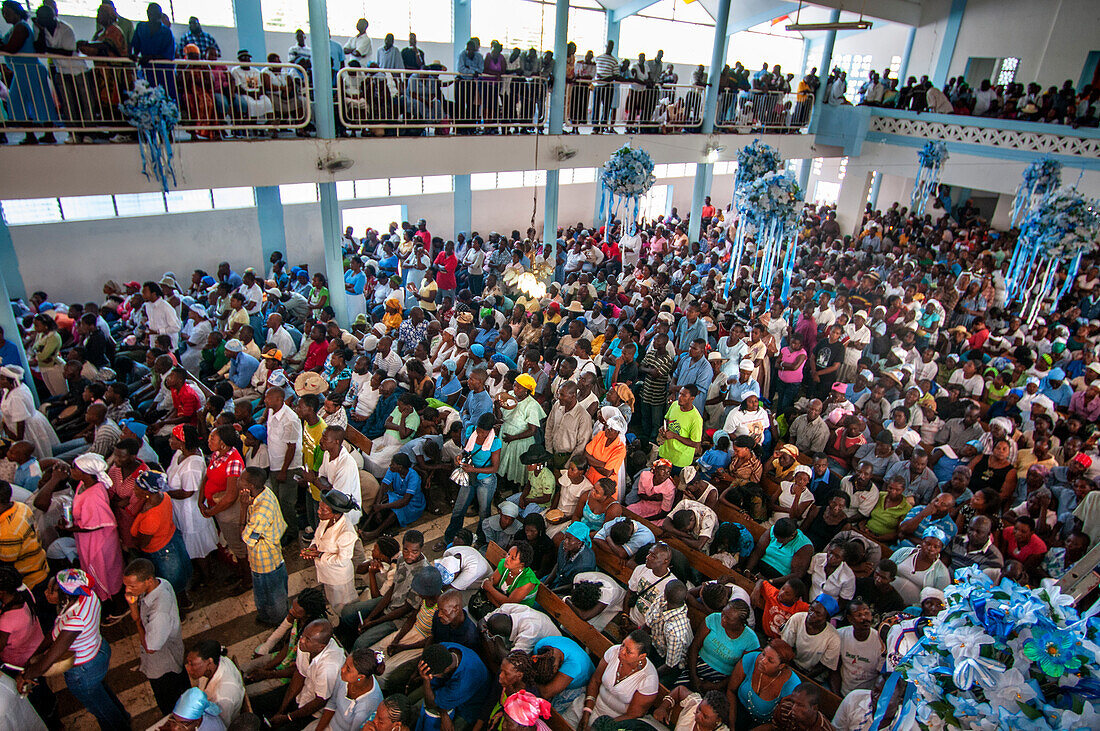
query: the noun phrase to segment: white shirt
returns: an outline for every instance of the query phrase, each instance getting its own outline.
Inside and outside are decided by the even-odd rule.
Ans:
[[[350,38],[343,48],[349,61],[356,58],[364,58],[370,60],[373,56],[373,46],[370,37],[364,33]]]
[[[263,291],[259,284],[255,282],[250,286],[243,284],[237,289],[245,299],[244,307],[250,316],[260,312],[263,296]]]
[[[0,674],[0,717],[5,719],[5,728],[23,731],[46,731],[46,727],[27,698],[23,697],[17,692],[14,680],[9,676]]]
[[[838,631],[840,639],[840,671],[842,682],[841,696],[845,696],[853,691],[861,689],[870,690],[873,686],[885,660],[885,645],[878,633],[872,628],[866,640],[860,641],[855,638],[853,626],[845,626]]]
[[[335,586],[343,586],[354,579],[354,567],[352,558],[355,544],[358,539],[356,530],[345,515],[341,515],[332,525],[327,521],[320,521],[313,539],[310,545],[322,553],[314,560],[319,583]]]
[[[979,399],[984,392],[985,384],[983,377],[977,373],[968,378],[964,378],[963,369],[959,368],[952,373],[949,378],[949,384],[957,384],[961,385],[964,397]]]
[[[291,408],[285,405],[278,412],[270,413],[266,422],[268,434],[268,451],[272,470],[277,472],[282,470],[287,451],[288,445],[294,445],[294,454],[287,469],[296,469],[302,467],[302,426],[301,421]]]
[[[325,451],[317,474],[329,482],[333,489],[353,499],[358,505],[362,505],[362,493],[358,467],[353,456],[342,444],[340,454],[335,460],[331,459],[329,452]],[[348,522],[353,526],[357,525],[362,517],[362,510],[352,510],[347,513]]]
[[[810,635],[806,629],[807,612],[799,612],[790,617],[782,629],[781,638],[795,650],[795,662],[803,670],[811,671],[821,664],[830,669],[837,669],[840,649],[840,639],[836,629],[827,623],[822,631],[815,635]]]
[[[871,707],[871,690],[855,690],[845,695],[832,720],[832,725],[836,731],[871,731],[874,713]],[[912,704],[908,713],[896,724],[888,724],[889,728],[899,731],[914,731],[919,728],[915,721],[916,704]]]
[[[443,557],[455,560],[458,564],[458,568],[450,584],[451,588],[461,591],[471,588],[476,584],[491,575],[493,568],[480,552],[470,546],[454,546],[444,551]]]
[[[267,340],[274,343],[281,352],[285,358],[293,354],[297,350],[293,338],[286,329],[281,326],[274,330],[268,329]]]
[[[174,307],[165,298],[161,297],[156,300],[146,302],[143,307],[145,313],[149,335],[149,345],[154,347],[157,334],[167,334],[170,338],[174,349],[178,344],[178,336],[182,326],[181,320]]]
[[[518,650],[526,652],[532,652],[535,642],[544,637],[561,636],[561,632],[556,627],[550,617],[542,612],[522,604],[510,603],[503,605],[488,616],[503,614],[512,617],[512,631],[509,639],[513,651]]]
[[[688,510],[696,516],[696,524],[700,537],[705,538],[708,543],[713,536],[718,522],[716,513],[703,503],[690,499],[684,498],[671,509],[670,516],[681,510]]]
[[[322,652],[313,657],[308,653],[299,650],[295,660],[297,672],[304,677],[304,685],[296,698],[299,708],[317,698],[330,699],[339,679],[340,669],[346,658],[343,650],[334,638],[331,638]]]
[[[644,667],[616,684],[619,667],[619,645],[613,645],[604,653],[603,657],[606,667],[591,718],[598,718],[604,714],[613,718],[624,714],[637,692],[647,696],[655,696],[660,688],[656,669],[650,660],[646,659]],[[583,696],[577,700],[583,704]]]
[[[849,600],[854,596],[855,584],[855,578],[854,573],[848,565],[842,562],[830,575],[826,576],[825,569],[827,554],[823,552],[814,555],[811,560],[810,569],[812,583],[810,596],[815,597],[822,593],[827,594],[835,598]]]
[[[573,579],[574,584],[583,581],[597,583],[601,587],[599,601],[606,605],[606,609],[594,618],[589,620],[590,624],[601,632],[620,611],[627,591],[611,577],[601,572],[593,571],[591,572],[580,572]]]
[[[212,677],[208,680],[204,677],[199,679],[198,687],[204,691],[209,699],[220,707],[221,711],[219,716],[227,728],[237,716],[243,704],[245,693],[244,682],[241,672],[230,658],[222,656],[219,661],[217,668]]]

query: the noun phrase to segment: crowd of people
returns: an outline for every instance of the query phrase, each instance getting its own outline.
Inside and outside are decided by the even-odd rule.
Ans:
[[[106,627],[132,628],[141,644],[139,664],[168,728],[252,728],[421,729],[545,729],[551,720],[580,729],[868,729],[886,677],[944,607],[944,590],[962,566],[1030,586],[1061,578],[1099,538],[1100,271],[1089,253],[1059,307],[1025,323],[1004,288],[1015,232],[994,231],[971,206],[917,217],[898,204],[865,213],[858,235],[843,235],[831,207],[805,206],[791,297],[780,302],[778,284],[755,282],[751,240],[743,262],[729,261],[738,216],[707,201],[698,242],[676,213],[637,226],[570,225],[544,244],[535,233],[432,235],[425,220],[343,235],[343,283],[273,254],[266,269],[231,267],[104,285],[102,301],[61,303],[42,291],[15,305],[31,370],[21,367],[16,342],[0,342],[4,453],[0,466],[0,609],[2,684],[30,694],[4,699],[4,710],[56,728],[55,701],[43,676],[62,674],[69,691],[107,730],[128,727],[131,714],[112,689]],[[275,627],[247,665],[223,655],[227,639],[212,630],[185,644],[179,621],[194,604],[250,590],[259,624]],[[915,729],[893,684],[884,723]],[[316,586],[290,596],[287,561],[316,576]],[[426,542],[425,526],[439,516],[442,539]],[[349,322],[334,320],[334,298],[343,298]]]

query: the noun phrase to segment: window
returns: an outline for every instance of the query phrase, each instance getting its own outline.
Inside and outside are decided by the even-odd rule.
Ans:
[[[412,177],[390,178],[390,196],[420,195],[423,189],[421,176],[413,176]]]
[[[309,203],[314,203],[318,201],[318,188],[316,184],[310,183],[302,183],[300,184],[288,184],[279,186],[281,202],[285,205]]]
[[[405,206],[399,205],[386,205],[370,207],[348,208],[341,210],[342,223],[344,227],[352,226],[355,231],[360,232],[370,228],[384,232],[386,231],[390,222],[401,221],[405,218]]]
[[[381,179],[363,179],[355,181],[355,198],[370,198],[387,197],[389,194],[389,181],[386,177]]]
[[[685,177],[686,173],[685,174],[686,164],[670,164],[666,166],[666,177],[672,178]]]
[[[835,205],[840,191],[840,184],[826,181],[818,181],[815,188],[814,202],[817,204],[824,204]]]
[[[814,158],[811,171],[813,175],[820,175],[822,171],[823,163],[823,158]]]
[[[254,192],[253,187],[234,187],[230,188],[213,189],[212,192],[213,203],[215,210],[222,210],[247,208],[256,206]]]
[[[1,206],[5,222],[9,225],[22,225],[59,222],[63,220],[58,198],[41,198],[4,201]]]
[[[597,168],[576,168],[572,170],[573,174],[572,182],[576,184],[583,183],[594,183],[596,180],[596,174]]]
[[[116,214],[113,196],[109,195],[99,195],[95,196],[65,197],[60,199],[60,204],[63,217],[65,221],[95,220],[99,219],[114,218]]]
[[[546,184],[546,170],[536,170],[534,171],[524,171],[523,176],[523,187],[544,187]]]
[[[470,185],[471,191],[480,191],[496,189],[497,185],[496,181],[497,173],[475,173],[470,175]]]
[[[1001,64],[996,83],[998,85],[1005,85],[1014,82],[1020,60],[1019,58],[1011,57],[1001,59]]]
[[[166,195],[168,213],[180,213],[213,210],[213,205],[210,189],[197,190],[170,191]]]
[[[669,177],[668,172],[668,165],[664,164],[655,164],[653,172],[654,176],[659,179]]]
[[[439,176],[425,176],[423,179],[423,194],[429,194],[449,193],[453,191],[453,176],[447,175],[441,175]]]
[[[901,57],[896,55],[891,57],[890,68],[892,78],[897,78],[901,65]]]
[[[846,174],[846,170],[849,159],[848,157],[842,157],[839,164],[838,177],[838,181],[844,181]]]
[[[144,216],[162,214],[166,212],[165,198],[163,193],[148,193],[121,195],[115,195],[115,204],[119,216]]]
[[[499,189],[524,187],[523,171],[503,171],[497,173],[496,188]]]
[[[336,181],[337,197],[339,201],[352,200],[355,196],[355,181]]]

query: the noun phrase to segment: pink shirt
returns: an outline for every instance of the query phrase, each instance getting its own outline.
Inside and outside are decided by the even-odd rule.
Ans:
[[[797,370],[778,370],[778,377],[781,382],[788,383],[801,383],[803,379],[803,373],[806,363],[806,359],[803,359],[802,365]],[[802,349],[792,352],[787,345],[780,350],[780,362],[786,364],[790,364],[795,362],[799,356],[806,356],[806,351]]]
[[[676,490],[673,481],[669,479],[658,485],[653,484],[653,470],[646,470],[641,473],[639,480],[639,494],[649,497],[661,496],[661,501],[640,501],[629,506],[630,510],[640,517],[649,518],[666,513],[672,508]]]
[[[5,663],[25,667],[28,661],[35,652],[42,641],[44,636],[41,628],[35,616],[25,603],[20,607],[3,612],[0,616],[0,632],[8,633],[8,640],[0,659]]]

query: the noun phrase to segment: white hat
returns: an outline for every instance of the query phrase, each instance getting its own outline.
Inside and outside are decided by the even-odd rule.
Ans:
[[[282,292],[278,288],[269,288],[265,290],[267,294],[280,299]]]
[[[503,501],[500,506],[500,511],[501,515],[517,518],[519,517],[519,509],[518,504],[507,501]]]
[[[225,351],[237,353],[243,352],[244,347],[242,342],[238,339],[234,338],[226,342],[224,347]]]
[[[1086,366],[1086,370],[1092,371],[1096,373],[1100,373],[1100,361],[1095,361]]]
[[[4,365],[0,370],[0,375],[15,380],[21,380],[25,373],[22,367],[15,365]]]
[[[742,359],[739,364],[739,370],[744,370],[751,371],[756,367],[752,360],[748,359]]]

